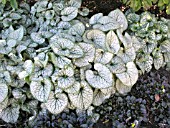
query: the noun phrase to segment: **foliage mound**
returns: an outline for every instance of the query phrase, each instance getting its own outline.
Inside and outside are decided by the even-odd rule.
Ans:
[[[167,35],[162,43],[162,37],[158,46],[156,41],[151,44],[132,33],[125,32],[128,27],[128,22],[124,14],[118,9],[111,11],[106,17],[101,13],[95,14],[89,19],[86,17],[90,11],[86,8],[80,8],[81,4],[81,0],[71,0],[67,2],[62,0],[52,1],[43,0],[36,3],[31,7],[26,3],[21,3],[19,10],[9,10],[0,4],[0,32],[0,91],[0,117],[7,122],[15,123],[18,119],[20,110],[28,112],[33,115],[28,119],[31,121],[36,117],[39,105],[53,114],[58,114],[67,108],[81,110],[85,110],[92,106],[100,106],[105,99],[107,99],[116,92],[124,95],[128,93],[136,82],[138,78],[139,73],[150,70],[153,63],[156,69],[164,66],[170,60],[163,57],[169,57],[170,35],[169,20],[164,20],[160,25],[160,31]],[[148,15],[141,17],[142,21],[146,21],[147,28],[153,23],[148,22]],[[152,52],[154,60],[148,55]],[[148,37],[154,39],[155,34],[150,34],[154,37]]]

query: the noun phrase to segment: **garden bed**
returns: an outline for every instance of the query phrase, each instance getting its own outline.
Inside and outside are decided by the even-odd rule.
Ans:
[[[89,110],[79,111],[79,109],[75,110],[68,109],[65,104],[63,110],[59,110],[61,113],[56,115],[55,112],[60,113],[58,111],[53,111],[50,105],[45,102],[49,100],[48,97],[51,94],[55,93],[63,93],[64,97],[70,97],[70,90],[67,90],[70,87],[73,86],[73,84],[68,87],[59,86],[64,90],[57,90],[57,86],[50,88],[48,96],[43,99],[38,96],[36,91],[34,91],[36,86],[40,86],[36,82],[33,82],[37,76],[36,73],[44,77],[49,77],[50,80],[46,79],[48,84],[52,81],[54,85],[60,74],[57,71],[54,73],[53,66],[55,68],[58,66],[60,71],[66,70],[67,73],[73,70],[72,64],[70,67],[57,65],[58,63],[52,58],[55,58],[55,54],[57,54],[56,58],[59,56],[67,56],[64,53],[59,53],[57,52],[54,54],[52,53],[53,50],[55,52],[55,44],[51,44],[56,41],[56,38],[51,41],[52,36],[47,36],[44,34],[42,38],[40,37],[42,39],[41,41],[36,38],[36,34],[43,34],[37,31],[48,30],[48,27],[41,22],[44,25],[42,28],[35,27],[37,30],[32,29],[33,27],[37,23],[35,19],[41,19],[41,14],[35,9],[38,5],[34,8],[34,11],[31,11],[31,15],[28,15],[33,17],[28,23],[27,28],[33,31],[33,34],[26,30],[17,23],[17,15],[10,15],[12,17],[13,16],[14,22],[10,22],[9,23],[14,25],[14,30],[9,30],[14,32],[22,31],[24,34],[16,39],[19,43],[19,47],[24,41],[21,40],[26,40],[28,37],[32,42],[37,42],[30,47],[30,51],[28,50],[29,53],[31,50],[35,50],[36,53],[27,54],[25,49],[18,54],[12,46],[15,56],[10,56],[7,54],[2,52],[2,57],[0,52],[0,59],[2,62],[4,64],[8,62],[12,58],[12,61],[15,61],[15,57],[21,57],[22,61],[18,60],[15,63],[9,62],[10,72],[15,74],[17,71],[14,72],[11,70],[13,67],[17,67],[21,61],[24,66],[19,71],[20,73],[17,74],[23,80],[24,77],[25,84],[21,94],[23,93],[27,100],[23,102],[17,92],[19,87],[11,86],[9,90],[9,99],[15,98],[17,102],[13,102],[20,105],[23,107],[20,111],[18,121],[15,123],[6,123],[3,120],[0,120],[0,127],[4,128],[33,127],[33,128],[43,127],[74,128],[126,128],[126,127],[139,128],[170,128],[170,72],[165,69],[165,63],[169,63],[166,59],[166,62],[164,61],[166,55],[163,57],[164,54],[166,54],[166,50],[170,50],[166,47],[166,40],[168,45],[169,37],[168,29],[168,20],[161,19],[161,17],[170,18],[170,16],[165,13],[165,10],[159,11],[159,8],[155,6],[147,10],[160,19],[156,19],[153,15],[152,16],[149,13],[143,13],[144,10],[141,9],[136,14],[133,13],[132,16],[136,16],[134,22],[130,16],[127,18],[128,24],[130,27],[128,29],[126,28],[126,23],[124,23],[122,28],[114,28],[114,31],[104,28],[98,30],[99,34],[107,35],[108,37],[109,30],[112,34],[115,32],[117,37],[117,34],[120,40],[117,41],[121,48],[129,48],[128,45],[124,42],[129,41],[130,36],[130,42],[135,38],[137,40],[134,36],[137,36],[142,39],[149,42],[148,39],[152,38],[154,40],[157,35],[161,36],[155,44],[149,56],[153,62],[151,64],[150,59],[144,66],[141,66],[140,60],[140,53],[144,54],[144,51],[140,52],[136,46],[133,46],[135,50],[133,56],[135,56],[134,58],[130,58],[130,60],[123,59],[123,55],[119,54],[112,49],[109,52],[114,52],[109,62],[104,62],[106,59],[103,62],[102,59],[89,60],[90,69],[87,64],[87,69],[83,69],[83,71],[88,70],[89,73],[94,72],[95,75],[98,74],[95,72],[95,66],[97,67],[98,65],[99,69],[104,69],[100,67],[104,67],[105,71],[111,74],[112,79],[112,73],[109,71],[112,70],[112,67],[109,67],[111,65],[111,60],[115,54],[122,58],[124,64],[127,66],[126,69],[134,68],[136,74],[140,74],[136,84],[133,86],[130,81],[129,83],[120,76],[126,76],[122,72],[129,73],[125,71],[116,72],[112,71],[115,77],[109,84],[109,87],[107,83],[105,85],[108,86],[109,88],[113,83],[116,84],[114,87],[114,90],[116,93],[109,98],[106,98],[108,100],[103,100],[101,105],[96,105],[91,101],[91,107],[90,104],[87,107],[83,105],[83,107],[76,104],[72,99],[67,100],[75,104],[67,105],[71,108],[73,107],[71,105],[73,105],[76,108],[84,108]],[[88,27],[89,24],[86,24],[88,22],[88,18],[91,18],[94,14],[102,12],[104,15],[108,15],[109,12],[116,9],[119,8],[121,11],[116,10],[124,18],[124,14],[121,12],[122,11],[125,13],[129,8],[124,5],[119,0],[113,1],[113,0],[83,0],[80,10],[85,7],[89,8],[90,14],[86,17],[87,21],[83,21],[84,19],[82,16],[78,17],[77,20],[80,20],[80,21],[71,22],[72,24],[80,23],[80,26],[86,25],[80,36],[77,37],[74,35],[75,33],[71,33],[69,27],[63,28],[63,31],[67,33],[68,28],[71,36],[75,37],[75,41],[72,42],[70,44],[74,42],[79,42],[79,40],[87,42],[87,37],[84,39],[85,36],[82,34],[85,33],[86,29],[89,30],[94,27],[92,22],[91,27]],[[71,60],[71,64],[73,61],[76,66],[74,66],[77,74],[75,76],[73,72],[71,77],[77,77],[78,81],[82,74],[79,71],[81,67],[77,61],[77,65],[75,60],[83,56],[83,45],[88,45],[82,43],[80,49],[80,55],[72,55],[68,57]],[[97,90],[99,90],[99,87],[93,85],[95,83],[90,81],[90,76],[83,77],[87,82],[84,86],[88,86],[90,91],[87,94],[90,92],[91,95]],[[36,99],[37,112],[33,111],[36,116],[33,117],[31,108],[31,110],[24,108],[22,105]],[[146,20],[143,21],[147,23],[144,26],[147,24],[148,31],[147,30],[143,30],[141,26],[134,26],[133,25],[138,25],[143,23],[140,23],[140,17],[138,17],[140,14],[147,17]],[[10,33],[9,39],[3,30],[0,30],[0,33],[2,32],[2,38],[6,40],[11,40],[15,42],[15,37]],[[46,64],[40,59],[44,57],[41,53],[49,51],[48,55],[49,59]],[[92,44],[91,49],[100,47],[99,53],[104,46],[94,44],[94,46]],[[0,23],[0,27],[5,26],[4,29],[8,27],[8,18],[3,24]],[[120,84],[124,85],[125,89],[120,89],[116,87],[118,80]],[[38,67],[37,70],[34,70],[34,63],[37,61],[37,65],[40,64],[44,66],[40,66],[41,68]],[[48,70],[46,68],[47,63],[49,63],[48,67],[52,69],[50,73],[45,74],[44,72]],[[155,56],[158,50],[160,50],[161,57],[157,60]],[[76,16],[73,19],[69,19],[70,17],[64,17],[65,14],[63,13],[64,20],[72,21]],[[29,87],[32,86],[32,91],[28,95],[25,90],[29,90]],[[51,14],[49,13],[46,14],[46,18],[51,20]],[[34,5],[35,1],[27,1],[30,5]],[[151,35],[142,35],[144,33],[151,31]],[[86,9],[85,12],[78,12],[83,15],[86,16]],[[159,31],[151,31],[151,30],[158,27]],[[145,31],[142,34],[138,33],[138,30]],[[28,72],[25,77],[22,76],[22,73]],[[30,66],[31,71],[27,68],[27,64]],[[100,87],[100,91],[104,94],[101,90],[106,87]],[[46,105],[49,111],[47,109],[42,109]],[[31,122],[29,120],[31,116],[33,119]],[[0,70],[3,69],[5,66],[0,67]],[[141,46],[142,51],[144,49],[144,46]],[[43,70],[42,73],[39,73],[39,70]],[[55,26],[53,21],[51,26]],[[119,41],[121,40],[123,43],[119,44]],[[57,35],[58,33],[54,30],[53,31]],[[42,8],[40,8],[41,11],[45,11]],[[155,22],[152,23],[152,17]],[[126,32],[131,33],[128,36]],[[28,60],[26,64],[23,61]],[[126,87],[132,90],[126,90]],[[165,43],[162,45],[161,43],[164,41]],[[139,56],[136,55],[135,52],[138,53]],[[25,11],[27,10],[29,14],[28,7]],[[153,37],[152,32],[155,32]],[[65,37],[70,38],[68,41],[72,39],[70,37]],[[21,11],[17,13],[24,13]],[[125,34],[127,37],[123,38]],[[124,53],[126,49],[122,50]],[[12,105],[7,106],[10,108]],[[24,33],[28,33],[25,36]],[[96,42],[92,39],[92,42]],[[76,44],[79,49],[79,45]],[[160,70],[154,69],[154,67]],[[11,77],[15,77],[12,74]],[[68,78],[65,75],[64,78]],[[54,76],[51,77],[52,73]],[[31,24],[33,19],[33,24]],[[136,60],[135,57],[138,57]],[[78,94],[75,92],[75,95]],[[126,17],[128,14],[126,13]],[[96,32],[94,30],[90,30]],[[23,44],[28,46],[27,44]],[[50,43],[50,47],[48,47]],[[92,52],[96,50],[92,50]],[[128,63],[130,66],[128,67]],[[144,67],[146,67],[146,71]],[[142,71],[144,74],[142,75]],[[43,78],[43,82],[45,78]],[[53,78],[57,78],[53,80]],[[134,80],[134,84],[136,81]],[[126,92],[122,92],[122,90]],[[126,29],[128,30],[125,32]],[[104,66],[107,65],[108,67]],[[68,84],[64,85],[67,86]],[[14,92],[11,91],[15,90]],[[163,24],[163,27],[161,26]],[[43,43],[41,41],[44,41]],[[39,44],[36,44],[38,42]],[[74,58],[76,56],[77,58]],[[94,101],[94,99],[91,98]]]

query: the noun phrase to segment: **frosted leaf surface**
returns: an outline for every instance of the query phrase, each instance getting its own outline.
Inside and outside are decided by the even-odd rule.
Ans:
[[[74,106],[80,109],[86,109],[91,105],[93,98],[93,91],[90,86],[89,86],[87,82],[83,81],[82,80],[80,84],[81,88],[80,86],[80,91],[77,93],[71,93],[67,94],[69,95],[69,98]]]
[[[66,95],[62,93],[60,94],[55,94],[52,92],[51,92],[47,101],[45,104],[46,108],[53,114],[59,114],[60,113],[67,107],[68,103],[68,99]]]
[[[127,70],[125,72],[117,74],[116,75],[123,84],[127,86],[132,86],[137,82],[138,76],[138,71],[134,63],[135,62],[128,62],[126,65]]]
[[[107,88],[111,86],[112,86],[113,82],[113,78],[112,74],[108,68],[104,65],[99,63],[95,63],[94,66],[95,71],[89,70],[86,71],[86,79],[91,86],[95,88],[101,89],[102,88]]]

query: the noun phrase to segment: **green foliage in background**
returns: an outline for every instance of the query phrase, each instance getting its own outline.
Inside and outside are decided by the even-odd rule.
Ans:
[[[154,5],[158,6],[160,10],[160,11],[166,8],[166,13],[169,14],[170,14],[170,0],[122,0],[122,2],[128,6],[129,6],[135,11],[137,11],[142,8],[145,10],[147,10],[153,6]]]
[[[17,9],[18,8],[18,4],[16,0],[0,0],[0,4],[4,4],[5,6],[9,1],[10,3],[10,4],[13,9]]]

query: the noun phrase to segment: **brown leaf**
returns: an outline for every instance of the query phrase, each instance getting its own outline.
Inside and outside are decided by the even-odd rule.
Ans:
[[[157,94],[155,94],[155,100],[157,103],[160,99],[160,96]]]

